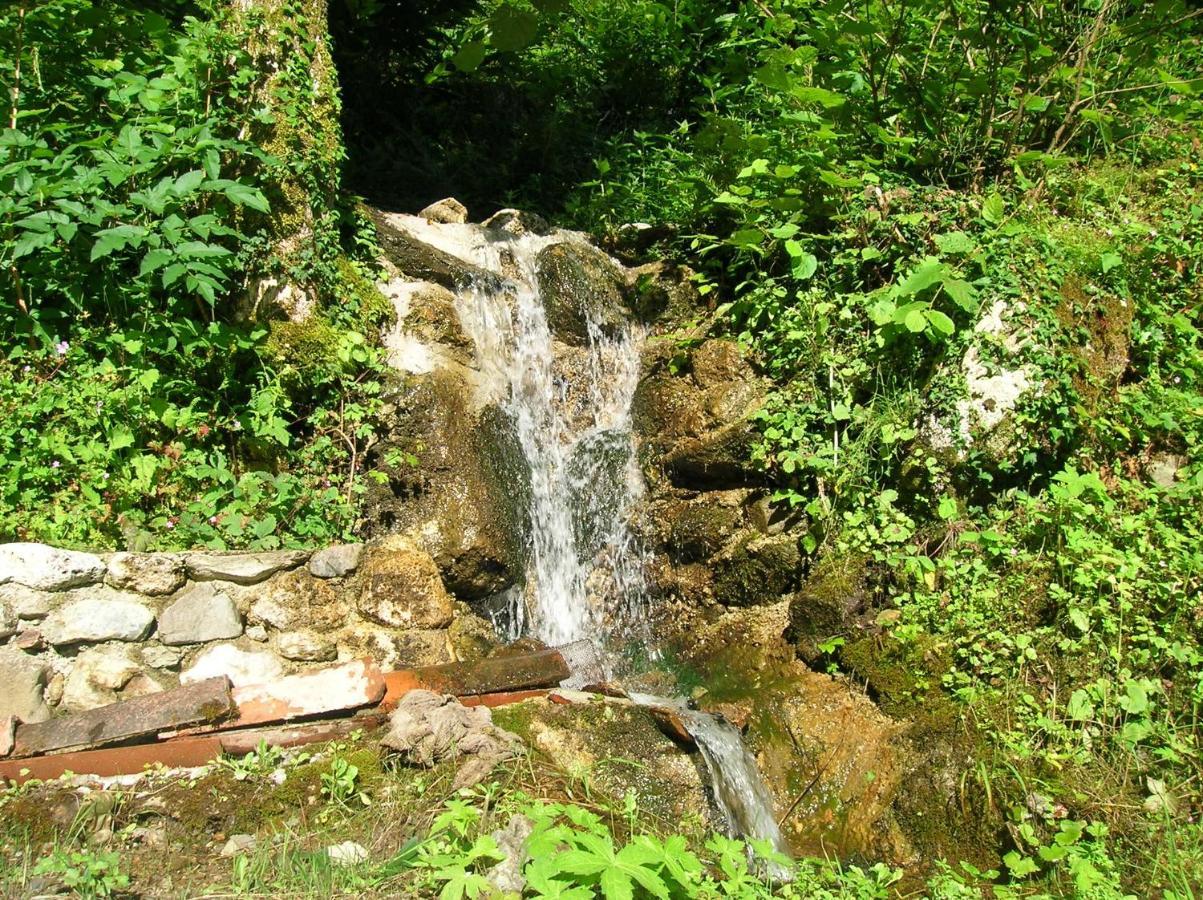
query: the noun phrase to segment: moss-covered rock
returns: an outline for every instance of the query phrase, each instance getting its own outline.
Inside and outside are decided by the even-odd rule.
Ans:
[[[714,597],[719,603],[729,606],[763,605],[776,602],[796,585],[800,574],[802,559],[796,537],[789,533],[772,536],[764,536],[755,531],[749,530],[730,544],[712,563],[714,574]]]
[[[813,569],[802,586],[790,599],[790,638],[795,642],[800,657],[812,665],[821,656],[816,644],[829,637],[847,635],[853,628],[859,615],[869,606],[871,586],[867,560],[860,556],[828,554]]]
[[[628,319],[625,303],[625,280],[621,269],[604,253],[581,241],[565,241],[549,245],[540,252],[536,261],[537,279],[549,326],[554,336],[565,343],[580,345],[588,342],[590,322],[606,333],[615,333]]]

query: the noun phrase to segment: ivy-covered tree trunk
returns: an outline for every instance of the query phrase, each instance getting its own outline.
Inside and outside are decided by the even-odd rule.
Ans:
[[[273,210],[259,232],[265,245],[249,278],[240,312],[245,318],[266,319],[284,317],[294,321],[306,320],[337,283],[340,170],[345,151],[339,124],[340,106],[337,77],[330,50],[327,20],[327,0],[232,0],[231,26],[243,36],[261,79],[253,90],[256,123],[248,137],[267,154],[267,191]]]

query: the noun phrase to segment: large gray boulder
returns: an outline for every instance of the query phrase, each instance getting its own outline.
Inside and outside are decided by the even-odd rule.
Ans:
[[[21,721],[29,723],[41,722],[50,718],[50,710],[45,701],[44,693],[49,667],[44,661],[9,647],[0,647],[0,684],[3,688],[0,692],[0,721],[9,716],[14,716]]]
[[[625,292],[626,285],[622,270],[603,252],[581,241],[572,240],[552,244],[541,251],[536,261],[538,283],[549,326],[553,335],[568,344],[582,345],[588,342],[590,323],[604,334],[615,334],[628,320]]]

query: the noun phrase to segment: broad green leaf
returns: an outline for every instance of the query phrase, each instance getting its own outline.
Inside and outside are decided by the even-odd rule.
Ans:
[[[173,255],[172,251],[165,249],[154,249],[147,252],[142,261],[140,266],[139,275],[142,276],[154,272],[170,261]]]
[[[605,900],[633,900],[634,895],[632,881],[628,874],[618,867],[611,867],[602,872],[599,883]]]
[[[483,42],[475,41],[466,44],[457,51],[451,58],[452,64],[462,72],[470,72],[478,68],[483,61],[487,53],[487,47]]]
[[[962,230],[934,235],[934,240],[941,253],[954,254],[968,254],[976,251],[976,245],[972,238]]]
[[[924,331],[927,326],[927,319],[924,314],[924,311],[917,309],[912,309],[905,317],[903,323],[908,330],[914,333],[918,333]]]
[[[1003,220],[1005,213],[1005,204],[1000,194],[993,193],[984,200],[981,209],[981,216],[984,221],[996,225]]]
[[[942,289],[957,306],[967,312],[976,312],[977,308],[975,288],[966,280],[949,278],[944,280],[942,284]]]
[[[952,319],[942,312],[932,309],[928,309],[925,314],[928,321],[936,331],[945,336],[951,336],[955,331],[955,325]]]
[[[957,501],[950,497],[945,497],[940,500],[938,507],[938,514],[941,519],[945,521],[951,521],[957,517],[959,511]]]
[[[538,27],[538,19],[536,15],[528,11],[506,3],[499,7],[490,18],[491,42],[496,49],[505,52],[511,52],[519,50],[530,44],[536,36]]]
[[[176,178],[171,188],[176,197],[181,197],[193,192],[206,180],[206,175],[205,171],[197,169],[188,172]]]
[[[1075,721],[1086,721],[1094,717],[1095,710],[1088,691],[1079,689],[1072,692],[1066,710],[1069,717]]]
[[[942,280],[947,272],[947,266],[936,258],[928,257],[897,287],[896,293],[900,296],[907,296],[918,293]]]
[[[118,250],[131,246],[136,247],[141,245],[145,240],[148,231],[143,227],[134,225],[122,225],[97,232],[90,256],[91,261],[105,257]]]
[[[1114,268],[1121,265],[1123,261],[1121,256],[1117,253],[1108,251],[1102,254],[1100,258],[1101,271],[1105,274]]]

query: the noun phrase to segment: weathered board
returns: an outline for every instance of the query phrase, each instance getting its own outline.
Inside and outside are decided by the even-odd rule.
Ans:
[[[52,752],[102,747],[106,745],[139,737],[155,735],[164,730],[223,720],[236,711],[229,680],[222,675],[206,680],[165,691],[123,701],[83,712],[51,719],[41,723],[20,725],[16,730],[13,757],[23,757]]]
[[[384,701],[385,706],[395,705],[405,693],[418,688],[463,697],[529,689],[553,687],[569,677],[570,670],[562,655],[556,650],[545,650],[532,653],[493,657],[473,663],[454,663],[386,673],[385,678],[388,688]]]

